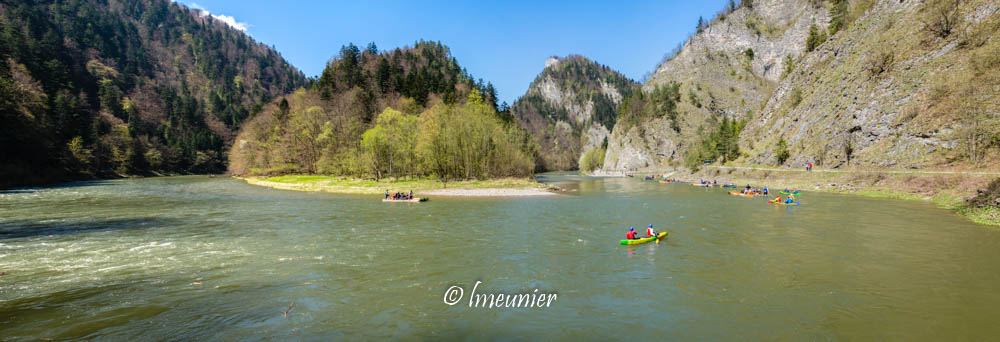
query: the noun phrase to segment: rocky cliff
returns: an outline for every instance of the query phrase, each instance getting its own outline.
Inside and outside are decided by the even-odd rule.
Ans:
[[[604,167],[609,170],[631,170],[679,164],[701,141],[724,118],[744,122],[736,156],[725,161],[741,164],[813,163],[833,168],[853,164],[893,167],[916,167],[972,163],[978,166],[994,157],[1000,141],[997,126],[998,61],[998,3],[994,1],[788,1],[766,0],[722,12],[688,40],[676,55],[660,64],[642,89],[649,94],[659,86],[680,85],[675,130],[668,118],[655,115],[633,124],[620,120],[611,134]],[[787,158],[779,152],[779,139],[785,142]]]
[[[561,59],[554,57],[548,59],[545,67],[532,83],[525,95],[518,99],[511,108],[511,112],[521,126],[530,131],[540,147],[537,166],[545,170],[566,170],[578,168],[584,153],[603,144],[615,123],[618,106],[639,84],[605,66],[601,65],[581,56],[570,56]]]

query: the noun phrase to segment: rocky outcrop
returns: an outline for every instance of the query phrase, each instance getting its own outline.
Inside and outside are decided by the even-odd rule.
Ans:
[[[536,164],[543,170],[565,170],[576,169],[586,151],[603,145],[615,122],[618,104],[639,85],[605,66],[596,63],[582,56],[571,56],[564,58],[551,57],[545,62],[546,66],[531,85],[525,95],[517,100],[510,110],[520,125],[530,131],[540,147]]]
[[[928,30],[929,17],[938,15],[935,2],[879,2],[849,26],[800,60],[792,72],[779,85],[762,110],[750,120],[742,137],[743,145],[748,147],[746,162],[758,164],[775,164],[774,145],[782,137],[788,144],[791,156],[787,163],[797,166],[809,163],[841,168],[849,163],[882,167],[921,167],[970,162],[980,158],[960,150],[967,141],[963,135],[974,122],[996,124],[998,78],[997,61],[990,71],[978,64],[986,55],[1000,51],[1000,44],[995,37],[1000,21],[997,2],[968,1],[955,8],[956,32],[943,37]]]
[[[808,52],[805,45],[814,24],[824,36],[828,34],[833,5],[813,0],[792,1],[760,0],[752,8],[740,8],[715,18],[701,32],[691,37],[677,55],[660,64],[642,89],[647,92],[675,81],[681,85],[681,102],[677,104],[679,130],[671,129],[669,121],[657,118],[631,125],[620,122],[611,133],[604,168],[625,170],[676,163],[723,117],[747,122],[739,138],[740,156],[735,162],[742,164],[777,164],[777,140],[786,140],[792,165],[811,163],[828,167],[842,167],[849,163],[885,167],[916,167],[970,163],[978,165],[1000,154],[986,146],[982,136],[1000,136],[1000,91],[1000,58],[989,57],[1000,53],[998,5],[995,1],[849,1],[843,28]]]

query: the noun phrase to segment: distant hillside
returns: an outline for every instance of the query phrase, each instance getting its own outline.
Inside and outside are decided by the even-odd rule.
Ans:
[[[0,123],[0,149],[4,160],[0,167],[0,186],[32,184],[59,180],[159,172],[219,172],[224,170],[227,146],[231,143],[234,131],[271,99],[306,84],[304,76],[273,50],[219,21],[166,0],[108,1],[32,1],[16,0],[0,2]]]
[[[373,44],[362,50],[353,45],[343,46],[338,57],[328,63],[320,78],[313,86],[275,100],[241,130],[230,155],[230,172],[240,175],[266,175],[295,173],[328,174],[379,178],[435,175],[445,180],[529,175],[535,166],[530,157],[535,149],[528,136],[513,123],[508,113],[498,112],[494,86],[474,80],[458,63],[447,47],[439,43],[419,41],[412,47],[380,52]]]
[[[656,97],[656,89],[672,111],[653,108],[644,100],[640,106],[626,106],[627,119],[620,119],[611,136],[604,168],[626,170],[685,164],[694,167],[706,161],[746,164],[815,164],[832,168],[855,164],[887,167],[984,166],[999,156],[1000,130],[998,123],[998,28],[998,3],[994,1],[793,1],[759,0],[724,9],[714,19],[706,20],[676,54],[665,60],[648,81],[641,96]]]
[[[531,84],[526,94],[517,100],[511,108],[511,112],[521,126],[530,131],[540,147],[538,165],[542,170],[568,170],[578,168],[585,153],[596,148],[601,148],[616,121],[619,104],[639,85],[635,82],[607,67],[596,63],[582,56],[570,56],[562,59],[553,57],[546,62],[546,66]]]

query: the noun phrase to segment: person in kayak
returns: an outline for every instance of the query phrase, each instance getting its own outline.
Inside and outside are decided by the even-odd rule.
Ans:
[[[787,198],[785,202],[786,204],[790,204],[794,203],[794,201],[792,197],[791,196]]]
[[[657,236],[657,232],[653,229],[653,225],[651,224],[649,224],[647,230],[647,236],[652,237],[653,237]]]
[[[626,239],[632,240],[637,239],[639,238],[635,235],[637,235],[634,229],[634,227],[630,227],[629,230],[626,235]]]

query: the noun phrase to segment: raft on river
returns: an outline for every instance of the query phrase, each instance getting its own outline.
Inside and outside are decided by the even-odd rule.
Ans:
[[[667,235],[667,232],[661,232],[655,237],[649,237],[638,239],[631,239],[621,240],[620,243],[622,245],[633,245],[642,244],[656,240],[664,239]]]
[[[414,197],[416,198],[408,199],[397,199],[385,198],[381,201],[386,202],[399,202],[416,203],[423,202],[428,200],[428,198],[424,198]]]

